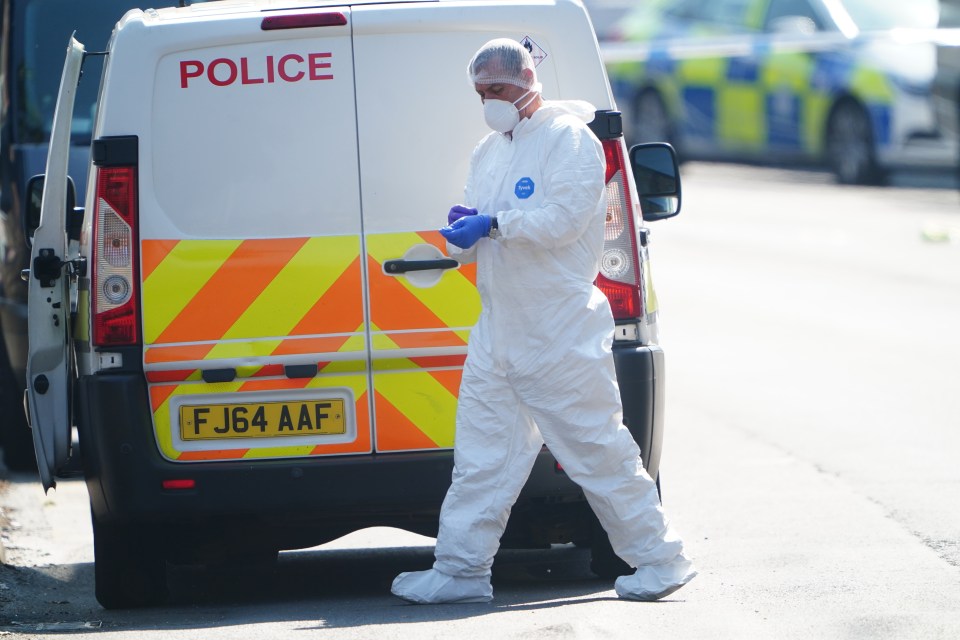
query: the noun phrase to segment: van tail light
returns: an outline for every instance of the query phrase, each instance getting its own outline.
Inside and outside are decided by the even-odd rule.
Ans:
[[[606,160],[606,178],[607,208],[603,250],[600,263],[600,271],[595,284],[608,298],[615,320],[637,319],[643,315],[641,280],[641,267],[639,262],[633,202],[626,173],[626,165],[622,137],[602,139]]]
[[[139,250],[137,227],[137,172],[135,166],[110,166],[97,168],[92,247],[92,339],[95,346],[121,346],[139,344],[139,304],[138,279]]]

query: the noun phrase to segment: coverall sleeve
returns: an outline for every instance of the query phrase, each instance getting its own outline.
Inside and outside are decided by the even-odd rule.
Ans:
[[[606,166],[601,144],[585,127],[562,123],[550,131],[539,158],[543,163],[542,178],[544,197],[539,208],[528,210],[513,209],[497,212],[501,240],[508,246],[521,246],[530,244],[547,249],[561,247],[576,241],[590,225],[605,187],[604,181]]]
[[[474,178],[478,157],[483,151],[485,139],[475,147],[471,157],[470,166],[468,172],[466,184],[464,188],[464,205],[470,207],[476,207],[476,202]],[[477,256],[477,244],[467,249],[462,249],[448,242],[446,244],[448,255],[463,264],[475,263]]]

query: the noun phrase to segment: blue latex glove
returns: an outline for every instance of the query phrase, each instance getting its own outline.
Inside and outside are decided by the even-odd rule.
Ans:
[[[452,244],[462,249],[469,249],[480,239],[489,235],[491,223],[490,216],[482,214],[464,216],[448,226],[440,229],[440,233]]]
[[[478,214],[478,210],[474,208],[469,208],[459,204],[454,206],[449,210],[448,217],[448,225],[452,225],[457,220],[466,216],[474,216]]]

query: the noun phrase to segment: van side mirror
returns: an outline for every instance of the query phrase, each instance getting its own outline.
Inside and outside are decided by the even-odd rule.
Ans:
[[[671,145],[660,142],[639,144],[630,149],[629,156],[641,206],[642,216],[645,221],[655,221],[675,216],[679,213],[681,204],[681,187],[679,170],[676,153]]]
[[[25,207],[22,220],[24,236],[28,246],[32,246],[32,238],[40,223],[42,199],[45,176],[40,174],[32,177],[28,180],[26,190]],[[66,218],[68,236],[72,239],[79,239],[79,227],[77,217],[82,224],[82,210],[76,211],[76,189],[72,178],[67,176],[67,185]]]

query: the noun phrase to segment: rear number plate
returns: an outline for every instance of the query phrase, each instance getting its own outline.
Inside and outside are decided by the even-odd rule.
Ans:
[[[325,399],[324,400],[235,404],[184,405],[180,407],[180,435],[183,440],[205,440],[239,438],[263,438],[289,436],[330,435],[344,434],[346,430],[344,399]]]

